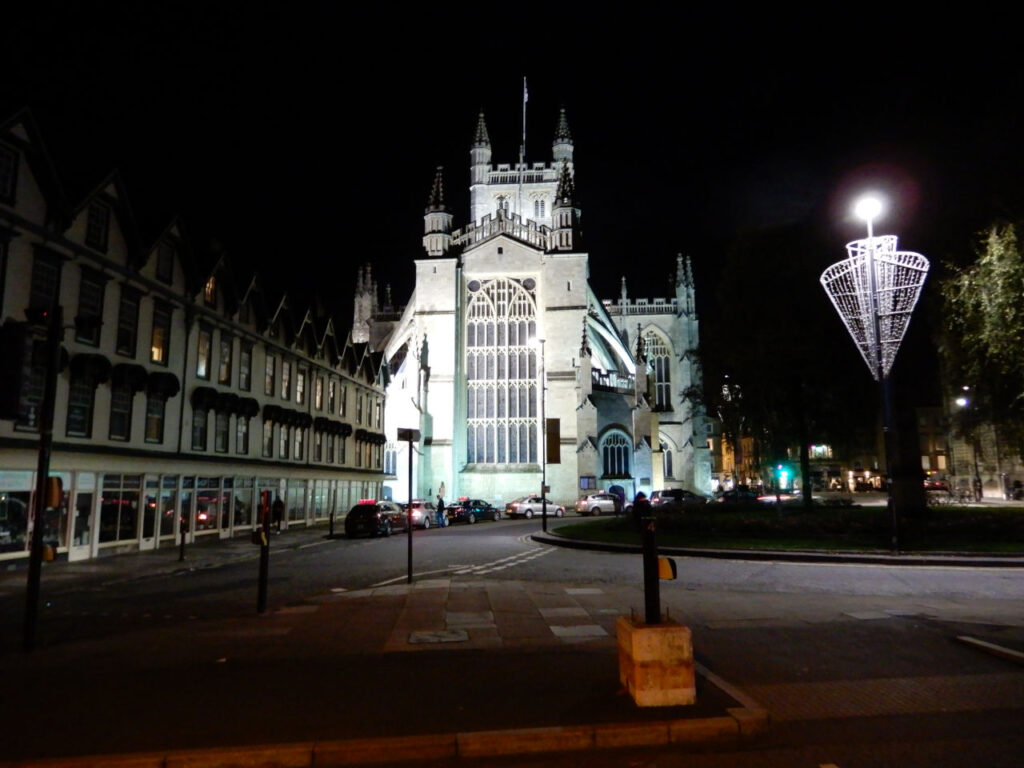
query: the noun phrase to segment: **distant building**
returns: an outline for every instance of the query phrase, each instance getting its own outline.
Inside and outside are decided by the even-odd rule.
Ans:
[[[396,442],[396,428],[420,429],[421,442],[414,446],[413,496],[477,497],[499,504],[539,490],[545,473],[551,500],[564,504],[594,489],[617,490],[628,498],[670,485],[709,493],[711,471],[704,415],[685,393],[700,380],[692,352],[699,342],[693,279],[688,258],[675,260],[675,295],[664,299],[629,300],[624,282],[619,299],[602,301],[590,288],[588,256],[580,239],[581,210],[576,206],[573,143],[564,110],[557,121],[550,163],[494,164],[484,115],[480,114],[470,152],[470,223],[453,230],[453,215],[446,205],[443,172],[438,168],[424,216],[423,253],[415,260],[416,288],[402,310],[377,306],[377,288],[368,267],[360,273],[356,289],[353,337],[383,351],[392,377],[387,391],[388,485],[397,499],[407,496],[407,445]]]
[[[384,371],[367,344],[344,343],[335,336],[333,320],[309,309],[289,306],[287,296],[268,294],[255,276],[240,280],[223,252],[201,265],[182,222],[173,220],[147,240],[137,230],[121,178],[114,172],[73,204],[68,203],[29,112],[22,112],[0,124],[0,316],[6,322],[20,321],[62,307],[65,366],[58,375],[50,474],[62,478],[66,505],[45,519],[45,541],[73,559],[177,545],[184,526],[186,538],[248,534],[257,523],[258,510],[278,497],[285,503],[284,527],[322,521],[381,490],[384,436]],[[40,355],[32,372],[29,401],[16,420],[0,420],[0,560],[26,557],[38,448],[43,365]]]

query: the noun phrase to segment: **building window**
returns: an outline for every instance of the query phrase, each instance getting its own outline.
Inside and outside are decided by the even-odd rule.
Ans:
[[[660,444],[663,458],[663,479],[674,479],[673,472],[673,460],[672,451],[666,443],[663,440]]]
[[[319,431],[314,431],[314,454],[313,459],[317,462],[323,462],[323,450],[324,434]]]
[[[91,248],[101,251],[106,252],[108,245],[109,228],[111,208],[106,204],[99,201],[92,201],[89,206],[87,215],[85,244]]]
[[[375,402],[375,428],[380,429],[382,425],[382,404],[379,400]]]
[[[98,346],[100,339],[101,322],[103,311],[105,281],[101,275],[87,268],[82,268],[79,289],[79,297],[78,314],[75,320],[76,331],[75,335],[76,341],[94,346]]]
[[[307,371],[302,368],[297,368],[296,373],[296,402],[303,405],[305,402]]]
[[[160,243],[157,248],[156,278],[169,286],[173,282],[174,266],[174,257],[175,253],[173,247],[164,243]]]
[[[215,414],[215,436],[214,449],[216,452],[225,453],[229,450],[229,444],[230,414],[226,411],[217,411]],[[244,417],[240,417],[240,421]]]
[[[328,412],[332,414],[336,412],[337,392],[337,381],[331,380],[328,385]]]
[[[205,408],[193,407],[192,434],[191,450],[205,451],[207,447],[207,430],[208,412]]]
[[[110,439],[125,441],[130,439],[132,412],[134,393],[130,387],[123,384],[112,386],[111,395],[109,434]]]
[[[87,375],[77,375],[72,377],[69,390],[66,432],[68,436],[79,437],[91,437],[91,433],[96,383]]]
[[[203,292],[205,305],[212,307],[216,305],[216,276],[210,276],[204,286],[204,290]]]
[[[604,477],[624,478],[630,476],[630,457],[631,451],[629,441],[623,432],[612,432],[602,440],[603,472]]]
[[[212,329],[208,326],[200,325],[198,333],[196,373],[197,378],[208,380],[210,379],[211,358],[212,350]]]
[[[346,460],[346,446],[347,438],[343,435],[339,437],[338,446],[338,458],[337,460],[339,464],[344,464]]]
[[[243,414],[239,414],[236,418],[236,453],[240,455],[247,455],[249,451],[249,417]]]
[[[534,218],[537,220],[544,218],[546,215],[546,200],[534,200]]]
[[[301,427],[295,427],[294,449],[294,458],[301,461],[304,457],[304,447],[305,429]]]
[[[335,449],[336,435],[327,434],[326,437],[326,463],[335,463]]]
[[[356,424],[362,424],[363,414],[363,396],[362,392],[357,392],[356,401]]]
[[[279,458],[285,459],[289,458],[290,442],[290,427],[282,424],[279,431],[279,443],[278,450]]]
[[[19,413],[16,422],[16,429],[33,431],[38,430],[41,407],[45,382],[46,369],[45,364],[46,357],[45,340],[33,340],[31,353],[32,357],[31,374],[28,382],[24,408]]]
[[[137,342],[139,303],[139,293],[128,285],[121,285],[121,291],[118,318],[118,323],[116,343],[116,350],[118,354],[134,357],[137,351]]]
[[[145,436],[146,443],[163,443],[164,427],[166,404],[166,400],[164,396],[157,394],[149,394],[147,398]]]
[[[654,402],[654,408],[658,411],[673,411],[671,391],[671,350],[665,339],[661,335],[649,330],[644,336],[644,345],[648,361],[653,372]]]
[[[251,391],[252,344],[242,343],[240,346],[239,371],[239,380],[238,385],[240,390],[245,391]]]
[[[265,387],[264,391],[266,395],[273,395],[275,391],[276,360],[276,356],[268,353],[266,356],[265,369]]]
[[[262,455],[266,458],[273,458],[273,447],[274,443],[273,436],[274,425],[272,421],[263,421],[263,428]]]
[[[15,201],[15,197],[17,181],[18,153],[0,144],[0,202],[13,205]]]
[[[322,376],[317,376],[315,381],[314,398],[314,407],[319,411],[323,411],[324,385],[324,380]]]
[[[384,455],[384,474],[393,476],[396,475],[397,463],[397,450],[395,446],[389,445],[386,449]]]
[[[59,291],[60,275],[60,263],[57,257],[46,254],[37,253],[33,261],[29,300],[29,309],[48,313],[54,306]]]
[[[339,409],[340,407],[339,415],[343,417],[347,417],[347,385],[343,385],[341,388],[340,400]]]
[[[221,332],[220,337],[219,352],[218,383],[227,385],[231,385],[232,364],[233,338]]]
[[[285,400],[290,400],[291,396],[291,363],[287,360],[282,362],[281,394],[281,398]]]
[[[471,463],[494,464],[537,463],[539,426],[538,411],[538,375],[537,352],[530,342],[536,335],[536,298],[534,282],[498,278],[483,282],[468,298],[466,338],[467,430],[467,461]]]
[[[596,476],[589,475],[587,476],[580,476],[579,483],[580,490],[592,490],[598,488]]]
[[[162,365],[168,365],[170,341],[172,311],[170,305],[160,301],[154,301],[153,320],[151,343],[151,362]]]

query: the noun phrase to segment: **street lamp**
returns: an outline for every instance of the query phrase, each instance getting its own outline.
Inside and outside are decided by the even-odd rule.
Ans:
[[[898,551],[898,520],[892,492],[893,416],[889,374],[929,269],[929,261],[918,253],[896,251],[898,237],[894,235],[874,236],[873,221],[881,215],[884,205],[879,197],[869,194],[859,199],[854,206],[854,214],[866,222],[868,238],[847,243],[848,258],[834,264],[823,273],[820,280],[875,379],[880,384],[883,407],[883,434],[887,477],[889,481],[888,500],[891,516],[893,550]]]
[[[545,339],[533,337],[529,340],[532,347],[539,348],[540,366],[540,380],[541,438],[542,457],[541,464],[542,479],[541,486],[542,512],[542,531],[547,533],[547,487],[546,480],[547,446],[546,397],[546,378],[544,349]]]

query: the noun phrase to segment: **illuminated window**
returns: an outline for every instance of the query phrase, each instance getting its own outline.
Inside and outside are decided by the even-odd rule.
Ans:
[[[281,389],[281,399],[290,400],[291,396],[291,363],[288,361],[283,361],[282,366]]]
[[[276,361],[276,356],[267,352],[265,363],[265,387],[264,391],[266,395],[273,395],[275,391]]]
[[[162,365],[168,365],[171,325],[171,306],[159,301],[154,301],[153,320],[151,342],[151,362]]]
[[[298,368],[296,372],[296,402],[300,404],[304,404],[305,400],[307,372],[304,368]]]
[[[222,332],[220,336],[220,349],[218,373],[218,382],[221,384],[231,384],[233,341],[232,337],[227,335]]]
[[[301,461],[304,457],[304,447],[305,429],[301,427],[296,427],[295,431],[294,446],[294,458]]]
[[[654,409],[660,411],[667,411],[672,410],[671,383],[671,350],[667,342],[661,335],[649,330],[644,336],[644,344],[647,358],[653,372],[654,401]]]
[[[290,443],[290,427],[282,424],[279,431],[279,439],[278,450],[279,458],[289,459]]]
[[[329,413],[333,414],[336,410],[337,392],[337,381],[331,380],[328,385],[328,404],[327,409]]]
[[[216,276],[210,276],[204,286],[204,301],[209,306],[215,306],[216,302]]]
[[[466,334],[467,438],[467,462],[484,464],[536,463],[539,423],[537,410],[538,380],[537,350],[530,343],[536,335],[536,308],[535,285],[531,279],[520,281],[504,278],[482,281],[469,295]]]
[[[163,443],[166,397],[157,393],[150,393],[147,398],[145,433],[145,442],[150,443]]]
[[[251,391],[252,345],[243,342],[240,347],[239,370],[239,380],[238,385],[240,390],[247,391]]]
[[[249,451],[249,417],[243,414],[239,414],[236,418],[236,453],[240,455],[247,455]]]
[[[263,423],[263,442],[262,455],[266,458],[273,458],[273,453],[274,440],[273,437],[274,425],[272,421],[266,420]]]
[[[229,448],[229,438],[230,414],[225,411],[217,411],[215,415],[215,437],[214,448],[216,452],[226,453]],[[241,416],[239,420],[243,420]]]
[[[615,431],[609,433],[602,441],[603,473],[604,477],[611,477],[622,478],[630,476],[630,457],[632,452],[629,439],[623,432]]]
[[[210,376],[212,345],[212,329],[207,326],[200,325],[198,333],[197,354],[196,376],[202,379],[209,380]]]
[[[324,434],[319,431],[314,431],[314,451],[313,460],[319,462],[323,461],[323,446]]]
[[[323,410],[324,388],[324,381],[323,377],[317,376],[315,381],[314,398],[314,407],[318,410]]]
[[[196,450],[205,451],[207,446],[207,432],[208,412],[205,408],[193,407],[192,432],[192,450]]]

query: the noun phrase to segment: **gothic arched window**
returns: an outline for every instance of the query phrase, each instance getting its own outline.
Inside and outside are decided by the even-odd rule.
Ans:
[[[660,443],[660,448],[662,452],[663,464],[663,478],[668,479],[673,478],[673,461],[672,450],[666,442],[662,441]]]
[[[467,437],[467,462],[472,463],[501,464],[537,463],[538,447],[538,374],[537,353],[530,340],[536,335],[536,301],[534,280],[521,281],[505,278],[471,282],[469,286],[466,333]]]
[[[603,463],[603,477],[630,477],[630,458],[632,453],[631,442],[626,434],[620,431],[611,431],[604,437],[601,444]]]
[[[647,358],[653,372],[654,394],[654,408],[658,411],[668,411],[673,409],[671,395],[671,350],[667,341],[661,335],[649,330],[644,335],[644,344]]]

